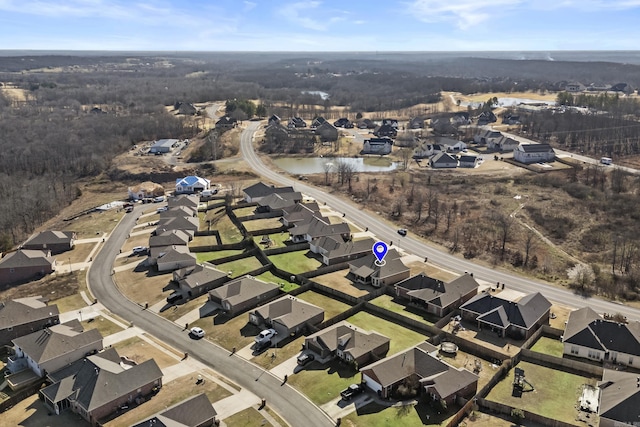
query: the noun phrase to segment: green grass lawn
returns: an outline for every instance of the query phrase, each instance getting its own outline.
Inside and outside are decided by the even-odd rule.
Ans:
[[[541,353],[562,358],[563,353],[563,343],[558,339],[541,336],[532,347],[531,350]]]
[[[325,310],[325,321],[349,309],[349,305],[315,292],[311,291],[307,291],[297,296],[300,299],[322,308]]]
[[[204,213],[199,213],[200,223],[200,227],[203,231],[208,229],[207,221],[211,221],[211,230],[218,230],[223,244],[237,243],[243,240],[243,237],[238,228],[234,225],[226,214],[224,208],[220,208]]]
[[[290,237],[289,233],[285,232],[281,233],[270,234],[269,237],[272,241],[271,245],[267,248],[264,244],[260,243],[263,237],[262,235],[254,236],[253,238],[256,244],[263,249],[269,249],[274,248],[285,247],[285,241],[288,241]]]
[[[534,391],[522,393],[521,397],[512,396],[514,373],[514,369],[511,369],[506,378],[499,382],[490,392],[487,399],[543,415],[550,418],[570,423],[575,422],[576,411],[575,405],[581,392],[581,385],[586,384],[595,385],[596,380],[544,367],[526,362],[520,362],[517,366],[525,371],[525,379],[535,387]]]
[[[282,224],[279,220],[279,216],[275,218],[267,218],[247,221],[243,222],[243,224],[247,230],[247,231],[252,232],[257,230],[277,228],[282,226]]]
[[[261,280],[278,284],[282,284],[281,288],[284,292],[288,292],[299,287],[299,285],[286,280],[274,275],[274,274],[268,271],[256,277]]]
[[[195,252],[198,263],[206,262],[210,262],[215,264],[215,260],[221,259],[227,257],[240,254],[244,252],[243,250],[219,250],[221,251],[199,252]]]
[[[306,365],[304,369],[293,375],[289,376],[288,383],[298,389],[317,405],[321,405],[339,396],[339,393],[351,384],[361,381],[359,372],[349,365],[339,363],[335,360],[324,365],[314,362]]]
[[[438,320],[427,313],[411,307],[407,307],[393,300],[394,298],[385,294],[372,300],[371,303],[378,306],[412,319],[425,323],[429,325],[432,325]]]
[[[304,250],[302,251],[297,251],[283,254],[273,255],[269,257],[276,267],[287,272],[294,274],[300,274],[318,269],[323,263],[312,257],[308,257],[307,255],[310,251]]]
[[[209,340],[216,343],[229,351],[234,347],[240,349],[252,343],[256,335],[260,332],[260,328],[248,323],[248,313],[243,313],[232,319],[228,320],[224,323],[218,323],[214,317],[205,317],[194,322],[189,326],[199,326],[206,332],[205,339]]]
[[[391,426],[414,427],[426,425],[437,426],[446,425],[449,418],[460,408],[456,407],[449,408],[446,412],[438,414],[438,410],[421,401],[416,405],[408,405],[400,407],[386,407],[374,402],[368,404],[358,408],[356,411],[343,418],[344,425],[348,425],[354,427],[382,427]]]
[[[249,257],[238,260],[217,265],[217,268],[225,272],[231,271],[231,277],[234,278],[240,277],[248,273],[261,267],[262,266],[260,262],[257,258],[253,257]]]
[[[96,316],[98,317],[81,322],[85,330],[98,329],[104,338],[105,337],[114,334],[123,330],[120,326],[101,316]]]
[[[252,358],[251,361],[268,370],[282,363],[290,358],[299,354],[304,343],[305,337],[301,336],[283,346],[285,347],[272,348]],[[272,354],[276,356],[272,358]]]
[[[390,338],[390,347],[388,355],[389,356],[406,349],[426,340],[428,336],[419,333],[372,315],[366,312],[362,311],[347,319],[348,322],[365,330],[378,332],[378,333]]]

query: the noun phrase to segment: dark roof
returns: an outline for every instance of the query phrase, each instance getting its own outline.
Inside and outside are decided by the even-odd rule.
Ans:
[[[613,351],[627,354],[640,356],[640,322],[632,322],[628,324],[624,324],[613,321],[602,319],[596,312],[586,307],[570,313],[566,326],[563,342],[579,345],[589,348],[607,351]]]
[[[392,276],[404,271],[408,271],[411,270],[402,263],[399,253],[394,249],[390,249],[385,258],[385,264],[381,266],[377,265],[377,258],[372,254],[349,262],[350,268],[355,268],[353,273],[361,277],[370,277],[382,278]]]
[[[534,325],[543,315],[549,311],[551,304],[541,293],[535,293],[524,296],[517,302],[510,301],[487,293],[483,293],[475,296],[461,306],[461,310],[467,310],[475,313],[479,315],[478,319],[483,320],[498,325],[505,322],[523,328],[528,329]]]
[[[445,152],[441,152],[437,154],[431,159],[431,164],[438,164],[443,163],[441,164],[457,163],[457,159],[449,154]]]
[[[289,231],[291,235],[309,235],[312,239],[327,236],[334,236],[350,234],[350,229],[348,224],[344,222],[336,224],[331,224],[326,218],[314,216],[313,215],[308,222],[298,223],[292,228]]]
[[[240,278],[235,279],[216,289],[209,291],[209,295],[219,298],[219,299],[228,301],[232,306],[252,299],[260,295],[266,294],[280,287],[277,284],[265,282],[251,276],[247,275]]]
[[[197,208],[199,201],[199,196],[193,195],[181,194],[183,195],[179,195],[172,197],[168,197],[167,200],[168,207],[171,208],[177,206],[189,206]]]
[[[269,206],[269,208],[274,210],[278,209],[282,209],[293,205],[297,202],[302,200],[302,194],[299,192],[284,192],[282,193],[273,193],[261,198],[258,202],[258,206]]]
[[[149,247],[166,247],[172,245],[187,245],[191,237],[185,232],[181,230],[165,230],[156,235],[149,237]]]
[[[275,193],[289,193],[294,192],[293,187],[277,187],[265,185],[262,181],[243,189],[243,192],[247,195],[252,198],[259,197],[263,197]]]
[[[23,249],[5,255],[0,261],[0,268],[13,268],[51,266],[55,260],[49,255],[49,251],[46,252],[42,250],[33,250]]]
[[[599,412],[600,418],[605,418],[623,423],[637,422],[640,405],[640,391],[637,374],[605,369],[603,373],[603,380],[597,384],[601,390],[600,395]]]
[[[372,250],[373,245],[375,242],[375,240],[371,238],[367,238],[362,240],[345,242],[338,242],[337,246],[328,249],[327,258],[329,259],[333,259],[351,255],[363,254]],[[331,237],[327,237],[327,239],[331,239],[335,242]]]
[[[68,231],[44,231],[34,235],[25,242],[23,246],[30,245],[42,245],[66,243],[70,243],[74,238],[75,233]]]
[[[206,394],[202,393],[182,401],[151,418],[133,426],[134,427],[196,427],[214,419],[217,414]]]
[[[403,288],[408,290],[407,294],[414,298],[422,300],[440,307],[446,307],[455,302],[472,291],[477,290],[479,285],[474,278],[467,274],[463,275],[448,283],[436,280],[421,273],[396,284],[396,288]]]
[[[206,263],[196,265],[187,276],[180,280],[180,285],[192,289],[207,285],[227,277],[227,273],[217,269],[214,265]]]
[[[41,300],[41,297],[32,297],[10,300],[0,303],[0,330],[25,324],[44,319],[58,317],[59,313],[57,305],[48,305]]]
[[[428,386],[435,389],[442,399],[445,399],[465,388],[471,384],[478,381],[478,376],[475,374],[465,369],[460,369],[450,368],[450,369],[437,376],[431,380],[432,384]]]
[[[548,144],[520,144],[519,149],[524,152],[531,153],[544,152],[548,152],[553,151],[553,148]]]
[[[233,125],[237,123],[237,119],[232,117],[227,116],[223,116],[216,122],[216,126],[226,126]]]
[[[367,331],[361,328],[356,327],[346,321],[342,321],[307,337],[306,340],[314,342],[317,345],[332,352],[338,350],[349,353],[356,359],[389,343],[389,338],[374,331]]]
[[[459,158],[460,163],[475,163],[477,159],[477,156],[467,155],[461,155]]]
[[[288,328],[292,329],[310,320],[319,314],[324,313],[324,309],[288,295],[255,310],[264,319],[268,319],[282,324]]]

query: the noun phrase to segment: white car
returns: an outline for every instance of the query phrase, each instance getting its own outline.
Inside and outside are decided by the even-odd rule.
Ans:
[[[267,329],[262,331],[256,336],[255,341],[257,343],[261,343],[266,341],[270,341],[277,333],[278,332],[273,329]]]
[[[205,333],[203,329],[199,327],[192,327],[190,330],[190,335],[196,338],[203,338],[205,335]]]
[[[166,206],[158,208],[156,210],[157,213],[160,213],[168,210],[168,207]]]
[[[146,254],[148,250],[148,248],[144,246],[137,246],[132,249],[133,254],[137,255],[140,254]]]

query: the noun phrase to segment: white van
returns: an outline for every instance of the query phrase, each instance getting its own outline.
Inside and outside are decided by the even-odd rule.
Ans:
[[[606,165],[612,165],[612,159],[607,157],[602,157],[600,161],[601,164]]]

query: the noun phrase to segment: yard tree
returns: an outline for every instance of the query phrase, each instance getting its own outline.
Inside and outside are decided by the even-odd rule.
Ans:
[[[525,255],[524,256],[523,265],[525,268],[528,267],[529,258],[532,250],[534,250],[536,242],[535,239],[535,232],[531,227],[526,227],[523,242]]]
[[[495,211],[490,215],[497,230],[500,243],[500,258],[504,260],[504,256],[506,249],[506,244],[511,237],[511,231],[514,220],[512,216],[497,211]]]

